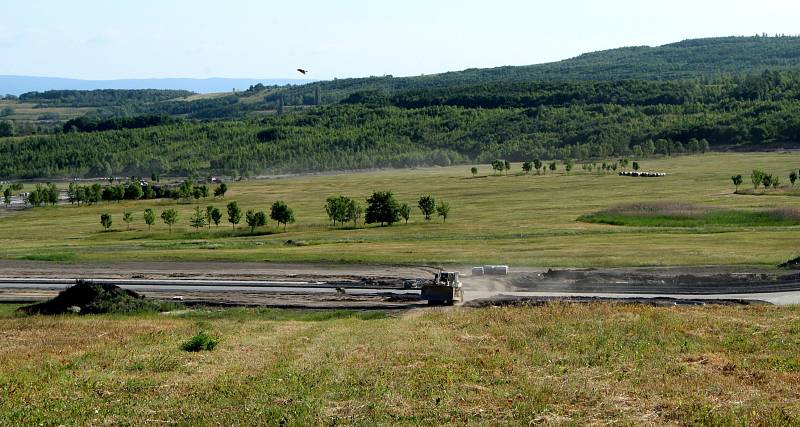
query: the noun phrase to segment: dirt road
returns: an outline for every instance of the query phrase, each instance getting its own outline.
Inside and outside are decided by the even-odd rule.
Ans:
[[[170,299],[180,296],[184,301],[194,303],[288,307],[381,309],[392,308],[410,308],[422,305],[417,289],[404,289],[405,280],[428,280],[436,269],[424,266],[417,267],[328,264],[208,263],[169,262],[157,263],[69,264],[17,261],[0,261],[0,301],[31,301],[49,298],[79,278],[105,279],[153,298]],[[617,300],[651,298],[702,301],[716,301],[722,299],[760,301],[778,304],[800,304],[800,275],[789,271],[735,267],[588,269],[515,269],[507,276],[468,276],[469,267],[447,267],[462,272],[466,301],[509,299],[605,298]]]

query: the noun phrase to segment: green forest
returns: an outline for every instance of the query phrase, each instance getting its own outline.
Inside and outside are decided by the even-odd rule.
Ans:
[[[534,73],[524,78],[496,78],[497,69],[480,70],[482,77],[470,77],[479,71],[465,71],[460,79],[444,74],[430,85],[416,78],[388,80],[406,82],[399,86],[377,84],[342,86],[343,80],[291,87],[254,87],[246,92],[188,102],[175,99],[173,91],[110,91],[97,94],[65,91],[55,94],[24,95],[32,100],[83,105],[110,97],[102,114],[93,114],[64,123],[49,134],[13,137],[13,122],[0,122],[0,178],[22,178],[127,175],[188,175],[202,173],[244,176],[257,174],[490,162],[498,158],[514,161],[541,159],[591,159],[624,156],[641,158],[718,149],[758,149],[796,144],[800,137],[800,37],[757,37],[689,41],[657,48],[633,48],[642,74],[597,72],[597,80],[564,74],[565,80],[539,78]],[[621,49],[576,57],[602,71],[601,62],[625,64],[615,59]],[[670,74],[658,61],[679,57],[696,68],[696,73]],[[752,55],[739,67],[750,72],[734,74],[733,61],[743,55]],[[658,69],[665,72],[657,75],[646,71]],[[765,66],[776,69],[755,71]]]

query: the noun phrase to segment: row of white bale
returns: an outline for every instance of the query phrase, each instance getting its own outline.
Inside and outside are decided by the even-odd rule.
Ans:
[[[497,275],[508,275],[509,269],[508,265],[484,265],[486,266],[472,267],[472,276]]]
[[[658,172],[636,171],[623,171],[618,173],[620,176],[624,176],[645,177],[661,177],[666,176],[666,173]]]

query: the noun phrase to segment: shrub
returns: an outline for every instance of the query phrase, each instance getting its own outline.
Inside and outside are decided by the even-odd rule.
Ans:
[[[201,330],[188,340],[181,345],[181,349],[188,352],[211,351],[217,346],[218,340],[212,337],[206,332]]]

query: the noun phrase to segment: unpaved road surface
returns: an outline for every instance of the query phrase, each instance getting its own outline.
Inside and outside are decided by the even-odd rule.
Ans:
[[[50,298],[78,279],[105,279],[153,298],[166,299],[180,297],[186,302],[202,304],[247,305],[282,307],[378,309],[412,308],[424,305],[418,290],[402,288],[405,281],[430,279],[437,269],[431,267],[385,266],[334,264],[211,263],[171,262],[128,262],[109,264],[81,264],[16,261],[0,261],[0,301],[32,301]],[[469,276],[470,267],[451,267],[447,270],[461,271],[466,301],[471,305],[479,305],[487,301],[574,299],[644,300],[658,298],[683,302],[711,302],[725,300],[761,301],[778,304],[800,304],[800,275],[792,271],[741,267],[696,267],[596,269],[574,269],[512,268],[509,276]]]

